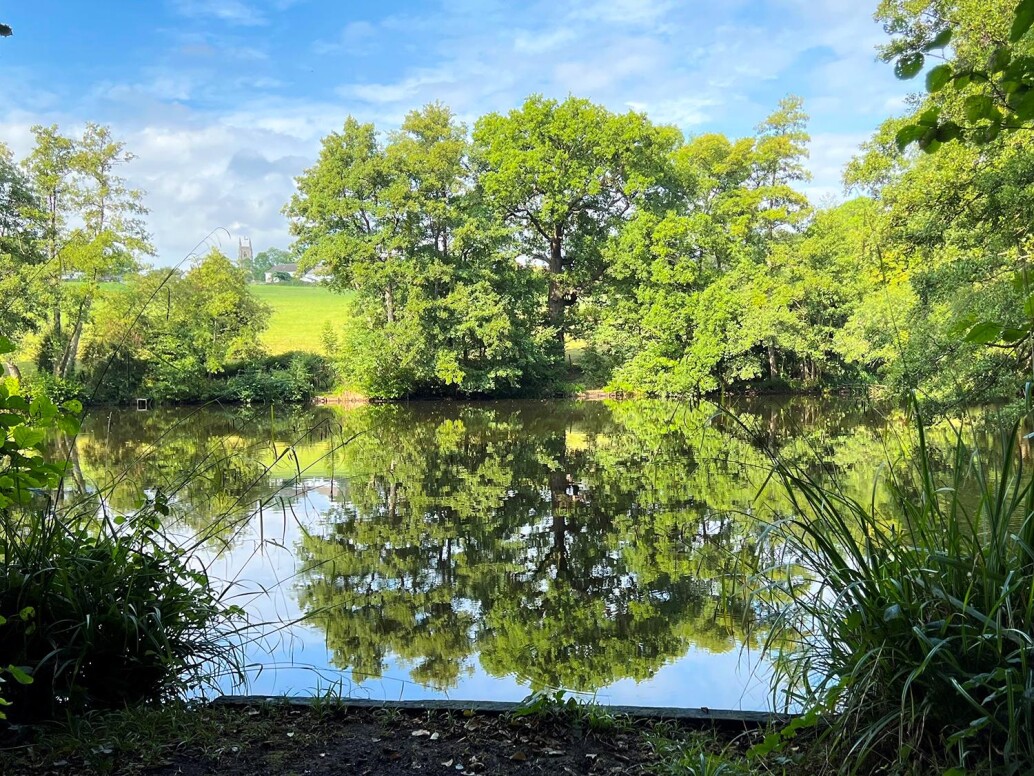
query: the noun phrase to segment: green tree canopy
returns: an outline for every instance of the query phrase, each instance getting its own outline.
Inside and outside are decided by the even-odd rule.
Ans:
[[[603,272],[601,250],[610,231],[651,199],[662,198],[670,171],[670,154],[682,140],[677,129],[653,126],[644,115],[632,112],[620,116],[586,100],[570,97],[561,102],[533,95],[519,108],[506,115],[490,114],[479,119],[474,133],[480,185],[494,210],[518,229],[519,243],[526,258],[543,263],[549,274],[548,321],[555,333],[560,354],[571,325],[567,311]]]

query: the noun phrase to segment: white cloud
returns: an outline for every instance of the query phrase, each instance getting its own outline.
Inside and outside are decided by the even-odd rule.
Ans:
[[[682,0],[524,0],[444,0],[410,5],[417,11],[390,15],[341,3],[339,21],[311,39],[280,40],[258,27],[279,21],[277,14],[304,13],[304,0],[166,0],[177,13],[199,23],[168,28],[168,47],[137,66],[97,75],[77,93],[64,93],[27,69],[6,66],[0,78],[6,104],[0,108],[0,133],[20,156],[28,152],[30,124],[57,122],[67,131],[89,119],[106,122],[138,157],[126,170],[130,185],[148,190],[149,222],[163,264],[174,263],[211,230],[222,226],[235,234],[224,246],[233,252],[238,234],[251,237],[257,250],[290,242],[281,208],[293,192],[293,178],[314,161],[321,137],[338,128],[349,113],[389,131],[410,110],[435,99],[447,103],[468,123],[487,112],[509,110],[535,91],[560,99],[571,93],[601,102],[614,110],[639,109],[660,123],[673,123],[687,132],[718,131],[733,135],[747,134],[789,92],[802,93],[813,119],[812,196],[840,195],[840,172],[856,148],[892,109],[901,109],[903,88],[873,54],[884,33],[870,20],[871,5],[848,0]]]
[[[174,0],[173,7],[180,14],[189,18],[210,19],[216,19],[232,25],[245,26],[260,26],[268,24],[268,19],[258,8],[241,0]]]
[[[654,27],[670,13],[677,5],[676,0],[585,0],[573,3],[571,14],[573,19],[594,22],[603,22],[624,25]]]
[[[810,150],[809,167],[812,173],[812,180],[804,189],[814,201],[822,197],[832,195],[842,199],[844,192],[842,179],[845,166],[856,153],[861,144],[870,136],[864,133],[819,133],[813,135]]]
[[[341,31],[335,40],[319,40],[313,43],[312,50],[317,54],[323,55],[343,52],[353,54],[368,54],[372,49],[370,45],[377,33],[376,27],[370,22],[363,20],[356,20],[348,23]]]

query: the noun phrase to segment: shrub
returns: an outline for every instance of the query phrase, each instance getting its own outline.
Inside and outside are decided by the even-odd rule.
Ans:
[[[23,391],[28,397],[45,397],[59,406],[73,401],[80,402],[84,401],[88,398],[86,386],[76,378],[60,378],[44,372],[38,372],[24,382]]]
[[[862,504],[804,474],[777,467],[796,514],[774,526],[773,533],[784,545],[789,563],[769,572],[770,592],[780,593],[788,603],[780,610],[766,647],[776,666],[776,681],[790,703],[827,714],[829,741],[848,767],[864,768],[880,757],[903,762],[923,752],[963,768],[989,762],[996,773],[1029,773],[1034,766],[1034,483],[1025,466],[1029,443],[1018,422],[1001,436],[1001,455],[992,461],[966,443],[960,429],[952,433],[953,456],[939,472],[918,419],[917,451],[903,474],[887,469],[894,507],[889,513],[873,503]]]
[[[151,506],[120,526],[111,520],[63,519],[52,511],[4,515],[0,545],[0,611],[23,614],[0,627],[0,664],[22,667],[33,679],[32,684],[15,686],[7,695],[18,718],[53,715],[61,706],[78,710],[168,699],[201,683],[215,671],[239,669],[234,637],[239,610],[223,605],[203,570],[191,567],[189,553],[171,546],[160,533],[158,515]]]
[[[181,693],[223,669],[241,671],[235,636],[239,609],[224,606],[204,571],[192,565],[191,550],[177,548],[161,534],[160,519],[169,509],[158,495],[129,518],[107,519],[103,497],[90,496],[65,505],[62,478],[66,466],[48,459],[47,432],[53,428],[74,435],[81,406],[71,402],[60,408],[42,394],[23,397],[15,380],[0,382],[0,667],[17,682],[4,682],[4,704],[13,703],[12,713],[20,719],[54,715],[60,708],[83,709],[162,699]],[[0,354],[13,346],[0,336]]]
[[[294,353],[281,357],[273,358],[233,370],[222,388],[216,389],[221,399],[248,404],[298,403],[310,401],[318,392],[329,388],[333,383],[333,372],[326,360],[320,356],[304,353]]]

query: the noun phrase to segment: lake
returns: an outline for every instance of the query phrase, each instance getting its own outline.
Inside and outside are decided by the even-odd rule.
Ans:
[[[170,499],[169,529],[185,542],[199,542],[210,572],[246,610],[261,636],[249,645],[249,693],[306,695],[329,691],[365,698],[520,700],[533,691],[561,688],[604,703],[764,710],[771,706],[767,666],[758,658],[768,613],[749,602],[737,559],[765,562],[762,516],[785,507],[780,489],[770,478],[766,446],[810,471],[835,474],[844,488],[868,500],[879,465],[909,437],[904,412],[878,412],[861,399],[743,399],[732,407],[750,434],[710,405],[660,401],[425,402],[402,405],[276,409],[94,410],[72,454],[76,487],[103,492],[108,509],[126,513],[159,487]]]

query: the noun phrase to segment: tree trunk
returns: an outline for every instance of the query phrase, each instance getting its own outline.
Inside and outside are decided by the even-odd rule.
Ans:
[[[770,379],[775,380],[778,376],[777,353],[773,342],[769,341],[767,345],[768,362],[770,375]]]
[[[555,236],[550,242],[549,272],[550,276],[548,298],[548,310],[549,324],[556,328],[555,341],[559,357],[563,358],[565,352],[566,306],[558,276],[562,271],[562,236]]]
[[[385,286],[384,297],[385,308],[387,323],[392,325],[395,321],[394,298],[392,285],[390,282]]]
[[[77,360],[77,354],[85,319],[90,307],[91,297],[87,294],[80,305],[75,324],[61,358],[57,366],[56,376],[65,379],[71,377],[74,373]]]
[[[22,378],[20,370],[14,362],[8,359],[4,359],[3,365],[7,374],[11,377],[20,382]]]

